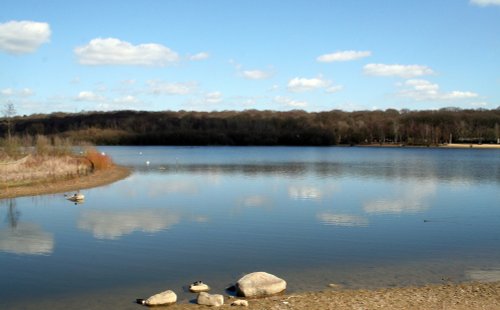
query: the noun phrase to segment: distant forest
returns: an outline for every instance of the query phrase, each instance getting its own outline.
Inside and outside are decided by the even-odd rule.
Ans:
[[[58,113],[0,118],[0,136],[7,137],[8,127],[13,135],[22,136],[28,135],[33,136],[40,135],[66,137],[76,141],[87,141],[99,145],[260,145],[318,146],[388,143],[408,145],[433,145],[445,143],[497,143],[500,136],[500,108],[489,110],[464,110],[452,108],[438,110],[416,111],[404,110],[366,111],[346,112],[338,110],[323,112],[307,112],[299,110],[284,112],[250,110],[239,112],[233,111],[211,112],[168,111],[158,112],[130,111],[66,113]]]

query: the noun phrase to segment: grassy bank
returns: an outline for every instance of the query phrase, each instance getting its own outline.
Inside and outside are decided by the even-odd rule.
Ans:
[[[13,197],[54,193],[93,187],[113,182],[129,175],[128,169],[114,165],[110,157],[88,146],[79,155],[73,154],[73,148],[68,141],[50,140],[43,136],[39,136],[34,139],[34,145],[30,145],[28,139],[13,138],[8,141],[3,141],[3,146],[0,150],[0,199]]]
[[[104,170],[98,170],[87,175],[63,179],[46,180],[35,183],[25,184],[21,186],[10,186],[0,187],[0,199],[17,197],[59,193],[63,192],[72,191],[106,185],[127,177],[130,173],[130,170],[124,167],[114,166]]]

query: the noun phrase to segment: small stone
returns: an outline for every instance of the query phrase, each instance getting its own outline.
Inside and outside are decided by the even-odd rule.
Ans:
[[[214,306],[222,306],[224,303],[224,299],[223,295],[217,294],[209,294],[205,292],[201,292],[198,296],[197,301],[197,303],[201,305]]]
[[[236,300],[231,303],[231,306],[241,306],[248,307],[249,304],[247,300]]]
[[[172,291],[171,290],[167,290],[167,291],[162,292],[152,296],[145,300],[144,300],[143,304],[149,306],[153,306],[168,305],[176,303],[177,299],[177,295]]]
[[[341,289],[342,287],[342,285],[340,284],[339,284],[332,283],[328,284],[328,287],[335,289]]]

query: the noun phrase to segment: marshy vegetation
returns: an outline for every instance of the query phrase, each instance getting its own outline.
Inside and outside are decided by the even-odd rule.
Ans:
[[[95,171],[109,168],[113,165],[110,158],[104,154],[99,153],[95,148],[87,144],[75,148],[71,140],[66,138],[52,137],[48,137],[41,135],[33,136],[12,136],[4,139],[0,139],[0,188],[2,189],[21,186],[32,185],[71,179],[87,175]]]

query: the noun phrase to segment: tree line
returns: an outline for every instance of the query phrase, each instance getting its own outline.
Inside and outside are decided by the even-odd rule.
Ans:
[[[160,112],[130,111],[63,113],[42,114],[26,116],[5,116],[0,119],[0,135],[4,137],[8,135],[31,136],[43,135],[53,137],[69,138],[73,141],[85,141],[100,145],[269,145],[303,145],[318,146],[387,143],[406,145],[435,145],[445,143],[498,143],[500,138],[500,108],[489,110],[464,110],[456,108],[418,111],[388,109],[388,110],[346,112],[339,110],[320,112],[308,112],[297,110],[284,112],[255,110],[210,112],[180,111],[164,111]]]

